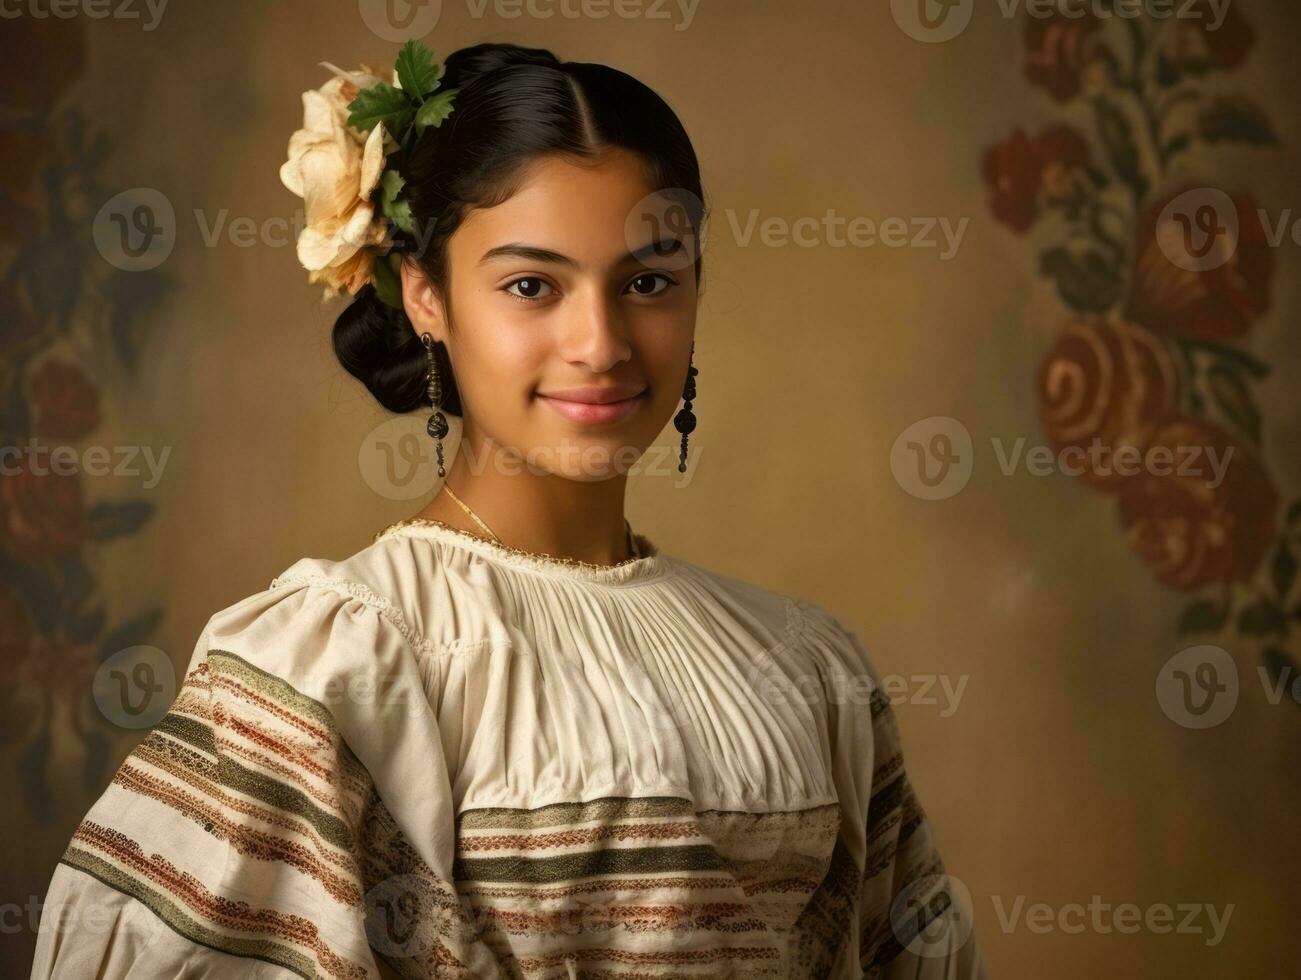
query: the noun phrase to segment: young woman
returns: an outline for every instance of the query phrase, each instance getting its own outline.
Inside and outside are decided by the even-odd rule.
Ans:
[[[52,878],[33,978],[310,977],[984,977],[967,903],[944,870],[932,832],[904,772],[898,727],[859,638],[824,608],[667,556],[624,518],[627,471],[673,417],[688,453],[696,384],[693,353],[704,213],[697,157],[677,116],[648,87],[609,66],[560,62],[548,51],[491,43],[454,52],[440,76],[417,46],[404,48],[394,87],[369,73],[343,73],[305,98],[305,128],[294,134],[282,179],[304,198],[308,221],[298,251],[314,280],[355,296],[333,329],[339,360],[391,411],[432,407],[429,426],[443,481],[427,505],[345,560],[301,558],[261,591],[210,617],[170,712],[132,752],[78,828]],[[447,414],[461,418],[460,444],[451,467],[443,467]]]

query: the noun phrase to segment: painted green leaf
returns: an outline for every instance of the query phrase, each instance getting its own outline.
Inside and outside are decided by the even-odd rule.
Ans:
[[[1289,593],[1295,578],[1297,567],[1297,562],[1291,551],[1287,540],[1283,539],[1279,543],[1276,551],[1272,569],[1272,577],[1276,593],[1280,600],[1285,600]]]
[[[1190,605],[1184,612],[1179,625],[1180,633],[1217,632],[1222,628],[1227,618],[1227,611],[1211,600],[1198,600]]]
[[[1129,120],[1118,106],[1103,97],[1094,101],[1098,132],[1106,149],[1108,158],[1117,175],[1141,197],[1146,196],[1148,183],[1142,172],[1139,151]]]
[[[1232,424],[1256,446],[1260,445],[1261,419],[1250,390],[1240,374],[1220,362],[1211,367],[1207,373],[1207,380],[1210,392],[1218,408]]]
[[[1212,144],[1224,142],[1258,146],[1277,146],[1278,140],[1271,124],[1261,108],[1254,103],[1240,96],[1228,95],[1218,97],[1200,111],[1198,122],[1198,130],[1202,139]]]
[[[1055,247],[1044,252],[1040,261],[1040,273],[1055,279],[1062,300],[1074,310],[1085,313],[1101,313],[1111,308],[1120,298],[1121,284],[1112,269],[1100,254],[1090,251],[1079,257],[1065,247]]]

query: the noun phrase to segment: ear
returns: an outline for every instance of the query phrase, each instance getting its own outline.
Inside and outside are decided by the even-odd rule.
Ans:
[[[445,342],[447,336],[445,307],[439,292],[421,268],[411,259],[404,257],[400,267],[402,294],[405,311],[417,334],[429,332],[436,341]]]

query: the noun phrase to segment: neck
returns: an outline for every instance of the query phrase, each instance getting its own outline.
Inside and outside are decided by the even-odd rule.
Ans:
[[[625,472],[599,480],[577,480],[530,468],[518,456],[499,447],[478,449],[463,442],[444,482],[495,534],[502,544],[526,551],[609,566],[631,558],[625,522],[624,499],[627,480]],[[434,519],[480,536],[485,532],[449,495],[439,492],[415,517]]]

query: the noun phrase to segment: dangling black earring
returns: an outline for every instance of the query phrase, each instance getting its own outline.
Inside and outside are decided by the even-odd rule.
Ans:
[[[692,410],[692,402],[696,396],[696,385],[695,378],[699,371],[690,363],[694,355],[694,341],[689,359],[688,373],[683,392],[684,405],[674,417],[674,427],[682,434],[679,467],[679,472],[685,472],[688,447],[688,437],[696,425],[696,417]]]
[[[433,349],[434,340],[427,331],[420,335],[426,350],[427,366],[427,393],[434,410],[428,420],[427,433],[436,440],[437,473],[440,478],[445,477],[443,438],[449,432],[449,425],[441,409],[443,394],[441,379],[439,375]]]

